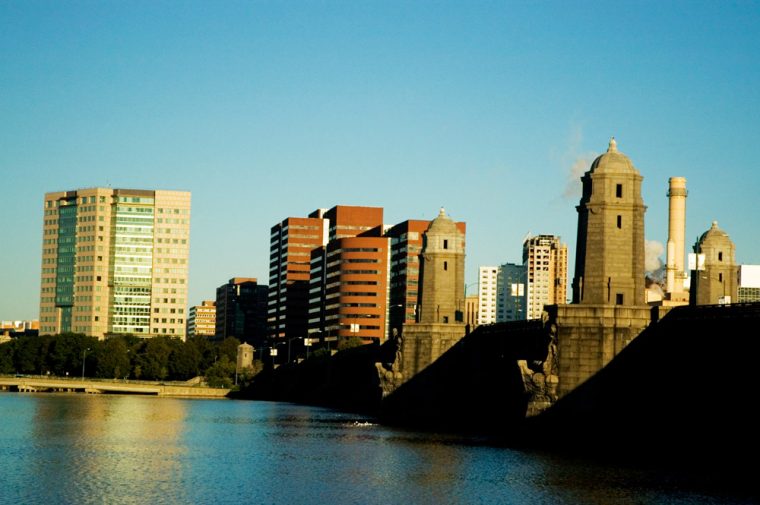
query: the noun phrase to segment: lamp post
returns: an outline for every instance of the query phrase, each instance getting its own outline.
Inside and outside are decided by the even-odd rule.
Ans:
[[[82,380],[84,380],[85,372],[86,354],[90,349],[91,348],[87,348],[83,350],[83,354],[82,373]]]
[[[479,281],[478,281],[467,284],[465,284],[464,289],[464,301],[465,305],[464,309],[465,317],[465,321],[467,318],[467,289],[472,286],[479,286]],[[473,327],[477,327],[478,322],[477,317],[478,312],[476,309],[473,319],[472,324],[473,322]],[[476,305],[479,309],[479,299]],[[470,324],[469,320],[464,322],[469,325]],[[478,292],[479,294],[479,289]]]
[[[306,349],[306,357],[307,361],[309,357],[309,350],[312,344],[312,339],[310,338],[304,338],[304,345]]]
[[[465,284],[464,289],[464,293],[465,299],[467,296],[467,289],[472,286],[477,285],[479,285],[479,281],[477,281],[467,284]]]
[[[272,367],[274,370],[275,364],[275,359],[277,355],[277,349],[276,347],[272,347],[268,350],[270,350],[270,355],[272,359]]]
[[[405,310],[402,310],[398,321],[393,321],[393,309],[398,308],[402,308],[406,307],[402,304],[394,304],[389,306],[389,314],[391,321],[397,323],[396,329],[400,331],[401,328],[405,322]],[[393,330],[395,326],[391,325],[391,330]]]
[[[288,339],[288,353],[287,358],[288,358],[287,362],[290,363],[291,361],[291,342],[294,340],[302,339],[304,337],[293,337]]]

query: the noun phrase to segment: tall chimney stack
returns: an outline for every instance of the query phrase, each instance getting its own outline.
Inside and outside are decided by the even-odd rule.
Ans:
[[[667,195],[669,199],[669,219],[666,266],[666,293],[670,294],[672,299],[681,298],[677,296],[671,294],[680,294],[684,292],[684,281],[686,277],[684,269],[684,261],[685,251],[684,247],[685,233],[685,207],[687,194],[685,177],[670,177],[669,182],[669,190]]]

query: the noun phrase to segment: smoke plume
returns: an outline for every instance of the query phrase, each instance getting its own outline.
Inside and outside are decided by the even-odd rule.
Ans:
[[[655,282],[661,282],[664,278],[665,265],[661,258],[665,250],[664,246],[661,242],[652,240],[645,240],[645,269],[647,276]]]
[[[566,198],[573,200],[581,197],[582,187],[580,177],[586,172],[597,155],[593,151],[577,156],[571,165],[567,176],[566,185],[562,195]]]

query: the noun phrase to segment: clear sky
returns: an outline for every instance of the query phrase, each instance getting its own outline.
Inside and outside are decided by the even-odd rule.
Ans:
[[[521,241],[529,233],[559,234],[568,243],[572,276],[579,191],[572,183],[613,137],[643,175],[647,240],[667,241],[667,178],[687,177],[687,250],[715,219],[736,243],[739,263],[760,263],[760,3],[748,1],[519,2],[445,1],[67,1],[3,0],[0,9],[0,319],[38,318],[43,193],[89,187],[190,190],[192,194],[190,304],[214,297],[215,288],[236,275],[268,279],[269,227],[283,219],[337,204],[383,206],[387,225],[407,219],[433,219],[443,205],[454,219],[467,221],[467,283],[476,282],[478,266],[521,260]]]

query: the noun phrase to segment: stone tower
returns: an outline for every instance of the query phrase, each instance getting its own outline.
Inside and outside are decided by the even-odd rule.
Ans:
[[[398,337],[399,354],[390,373],[392,381],[397,385],[411,378],[436,360],[462,338],[465,334],[464,314],[465,308],[464,279],[465,238],[463,233],[441,208],[439,215],[431,222],[423,236],[423,244],[420,256],[420,282],[418,298],[416,323],[404,324],[401,333]]]
[[[575,275],[573,282],[573,303],[600,305],[645,305],[644,236],[644,214],[646,209],[641,196],[641,185],[643,178],[628,157],[618,151],[616,141],[612,137],[607,151],[596,159],[581,179],[583,189],[580,204],[576,207],[578,212],[578,227]]]
[[[253,346],[244,342],[238,346],[237,355],[236,372],[240,373],[244,370],[252,367],[254,356],[254,350]]]
[[[694,247],[695,253],[704,255],[704,270],[692,271],[691,293],[690,300],[692,304],[704,305],[736,302],[738,298],[738,270],[735,260],[735,247],[727,233],[719,228],[717,222],[713,221],[711,228],[702,235]]]
[[[419,296],[417,322],[422,323],[462,323],[464,319],[464,270],[465,248],[464,236],[454,221],[445,214],[445,210],[441,208],[439,215],[431,222],[423,237],[423,246],[421,255],[420,276],[422,278]]]

